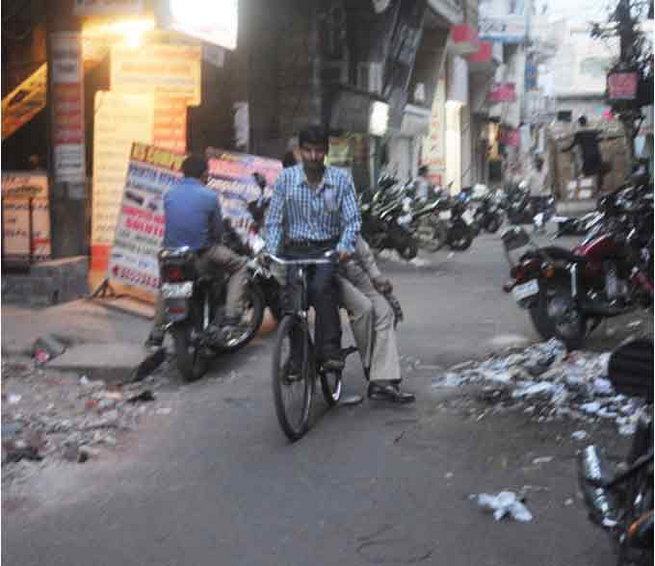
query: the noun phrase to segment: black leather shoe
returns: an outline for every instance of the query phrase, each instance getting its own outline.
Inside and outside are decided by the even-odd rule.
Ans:
[[[163,344],[164,340],[164,335],[160,333],[152,332],[148,337],[144,345],[148,348],[161,348]]]
[[[403,404],[411,403],[415,401],[415,394],[400,391],[399,384],[395,383],[391,384],[382,384],[374,382],[370,382],[368,386],[367,393],[368,398],[374,400],[384,400],[396,403]]]

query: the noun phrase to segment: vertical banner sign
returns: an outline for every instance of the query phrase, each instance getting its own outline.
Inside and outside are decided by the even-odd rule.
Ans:
[[[187,99],[183,97],[171,95],[159,92],[156,89],[154,97],[154,110],[153,145],[179,152],[186,152],[187,128]]]
[[[440,185],[444,182],[445,174],[445,121],[446,85],[445,78],[440,78],[437,83],[431,114],[429,132],[427,137],[424,142],[422,149],[422,161],[428,168],[428,174],[430,181]]]
[[[243,242],[252,248],[254,244],[250,230],[253,219],[247,207],[249,202],[256,201],[261,195],[260,189],[252,175],[257,172],[264,176],[267,182],[267,192],[270,193],[277,177],[282,169],[282,165],[279,160],[219,150],[211,148],[207,150],[209,169],[209,177],[208,186],[218,192],[223,216],[230,220],[231,224]]]
[[[125,178],[133,142],[151,143],[153,127],[153,94],[127,94],[109,91],[98,91],[95,98],[93,192],[92,232],[91,237],[92,269],[102,270],[106,269],[124,190]]]
[[[55,182],[66,182],[72,185],[69,189],[69,198],[84,199],[85,167],[84,124],[83,111],[83,70],[81,34],[72,32],[51,33],[51,62],[50,73],[52,105],[52,132],[54,165],[53,170]]]
[[[122,201],[109,263],[108,276],[113,280],[153,292],[159,289],[159,271],[157,255],[163,239],[165,221],[163,203],[164,196],[169,187],[177,182],[181,176],[180,169],[186,155],[150,145],[135,143],[132,147]]]
[[[34,259],[47,259],[51,256],[48,178],[46,172],[8,172],[2,174],[2,206],[3,210],[2,219],[3,256],[7,258],[27,259],[31,254]],[[32,214],[31,229],[30,235],[30,198]]]

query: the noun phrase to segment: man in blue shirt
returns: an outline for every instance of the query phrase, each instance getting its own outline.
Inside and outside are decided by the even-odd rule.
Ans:
[[[266,219],[266,245],[269,253],[280,254],[290,258],[316,258],[331,250],[338,251],[340,261],[344,261],[354,253],[356,239],[361,223],[354,187],[350,175],[343,170],[324,165],[329,145],[329,135],[322,127],[312,126],[301,131],[299,135],[299,149],[303,164],[284,169],[278,177]],[[338,294],[334,277],[336,267],[331,264],[316,265],[310,272],[309,283],[309,298],[316,311],[316,345],[319,359],[326,370],[340,370],[344,365],[341,354],[341,328],[338,310]],[[287,297],[294,292],[292,280],[287,289]]]
[[[182,164],[183,179],[168,191],[164,197],[165,227],[163,246],[167,248],[188,247],[199,254],[201,270],[215,268],[229,275],[225,309],[224,327],[236,326],[242,314],[241,304],[244,290],[247,280],[246,258],[237,254],[222,243],[224,227],[217,193],[203,185],[207,175],[207,163],[203,157],[191,155]],[[158,300],[154,326],[147,343],[152,346],[161,346],[164,336],[164,312],[162,300]]]

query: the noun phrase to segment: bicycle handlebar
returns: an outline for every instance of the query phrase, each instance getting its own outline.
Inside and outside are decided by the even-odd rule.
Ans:
[[[336,256],[336,252],[332,251],[331,252],[327,252],[323,258],[306,259],[288,260],[279,257],[268,253],[264,254],[264,256],[269,258],[273,261],[279,264],[284,265],[314,265],[334,263]]]

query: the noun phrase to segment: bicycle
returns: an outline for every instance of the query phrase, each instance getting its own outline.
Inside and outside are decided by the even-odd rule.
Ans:
[[[299,292],[285,309],[277,331],[273,354],[272,385],[277,419],[285,435],[292,441],[300,439],[308,431],[316,378],[318,374],[324,399],[329,407],[337,406],[342,396],[342,371],[325,371],[320,365],[316,357],[308,319],[309,303],[307,277],[307,267],[335,262],[336,256],[335,252],[328,252],[321,258],[309,259],[287,260],[268,254],[264,256],[281,265],[298,267],[295,271],[289,270],[288,276],[297,278]],[[292,399],[288,399],[286,394],[294,389],[298,390],[299,406],[294,408]],[[341,352],[346,356],[357,348],[347,348]]]

